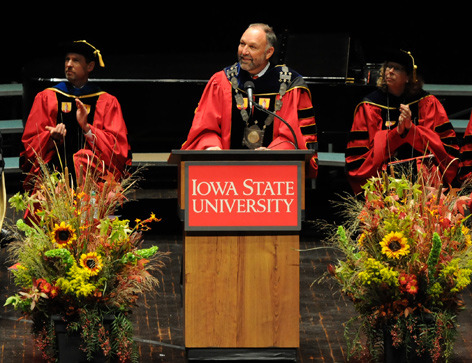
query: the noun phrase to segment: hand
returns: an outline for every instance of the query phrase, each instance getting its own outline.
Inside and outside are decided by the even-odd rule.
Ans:
[[[50,126],[46,126],[46,131],[47,129],[50,133],[50,136],[54,139],[59,141],[63,139],[65,136],[67,131],[65,126],[63,123],[59,123],[54,127]]]
[[[411,111],[408,105],[401,104],[400,107],[400,111],[399,122],[397,128],[397,132],[401,135],[408,131],[411,128],[412,124],[411,115]]]
[[[87,121],[88,112],[87,109],[81,101],[77,98],[76,97],[77,114],[76,112],[77,121],[79,125],[82,129],[84,133],[86,133],[91,130],[90,126]]]
[[[223,150],[221,148],[217,146],[212,146],[214,147],[209,147],[205,149],[207,150]]]

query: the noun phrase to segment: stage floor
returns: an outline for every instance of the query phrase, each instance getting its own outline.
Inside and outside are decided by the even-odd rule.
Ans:
[[[300,253],[300,347],[298,353],[298,361],[302,363],[309,362],[346,362],[346,346],[343,336],[343,324],[354,312],[352,304],[336,290],[331,289],[329,284],[311,284],[315,279],[323,274],[328,264],[337,258],[330,249],[311,249],[322,245],[315,236],[307,236],[302,238],[300,246],[304,251]],[[159,290],[154,294],[148,294],[140,299],[140,307],[136,309],[133,318],[135,329],[135,338],[139,347],[140,362],[171,362],[175,363],[186,362],[186,355],[183,338],[183,321],[180,286],[182,241],[180,236],[160,236],[146,235],[145,245],[155,244],[163,251],[170,251],[171,260],[164,269]],[[33,348],[33,342],[29,332],[30,324],[27,320],[17,321],[19,314],[10,307],[3,307],[6,297],[13,292],[12,280],[7,271],[7,251],[3,248],[0,252],[0,299],[2,307],[0,313],[0,363],[42,362],[39,352]],[[472,288],[462,294],[468,308],[459,315],[460,325],[456,344],[454,362],[472,362],[472,340],[470,332],[472,331]]]

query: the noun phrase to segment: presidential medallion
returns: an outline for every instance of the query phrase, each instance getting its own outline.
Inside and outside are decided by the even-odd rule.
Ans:
[[[260,129],[257,125],[253,125],[249,127],[245,127],[243,143],[249,148],[254,149],[262,146],[262,142],[264,134],[264,131]]]

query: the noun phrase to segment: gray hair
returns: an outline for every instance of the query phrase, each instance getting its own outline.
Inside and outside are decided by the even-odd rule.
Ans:
[[[262,23],[251,23],[248,28],[254,27],[258,27],[266,33],[266,37],[268,45],[268,47],[273,47],[275,48],[277,44],[277,37],[272,27],[266,24]]]

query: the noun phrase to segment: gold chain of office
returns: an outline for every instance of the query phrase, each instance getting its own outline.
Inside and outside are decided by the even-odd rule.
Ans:
[[[227,75],[235,92],[235,100],[241,113],[241,116],[246,125],[245,127],[243,139],[243,145],[246,145],[249,149],[254,149],[262,146],[265,130],[274,120],[274,116],[270,114],[267,116],[261,129],[258,124],[258,120],[254,120],[254,125],[249,126],[249,115],[246,108],[244,108],[244,98],[239,91],[239,82],[237,78],[237,63],[236,63],[227,70]],[[287,66],[283,65],[280,74],[279,80],[280,84],[279,92],[280,98],[275,100],[274,113],[280,110],[283,103],[282,98],[286,92],[288,85],[291,80],[291,75],[292,75]]]

